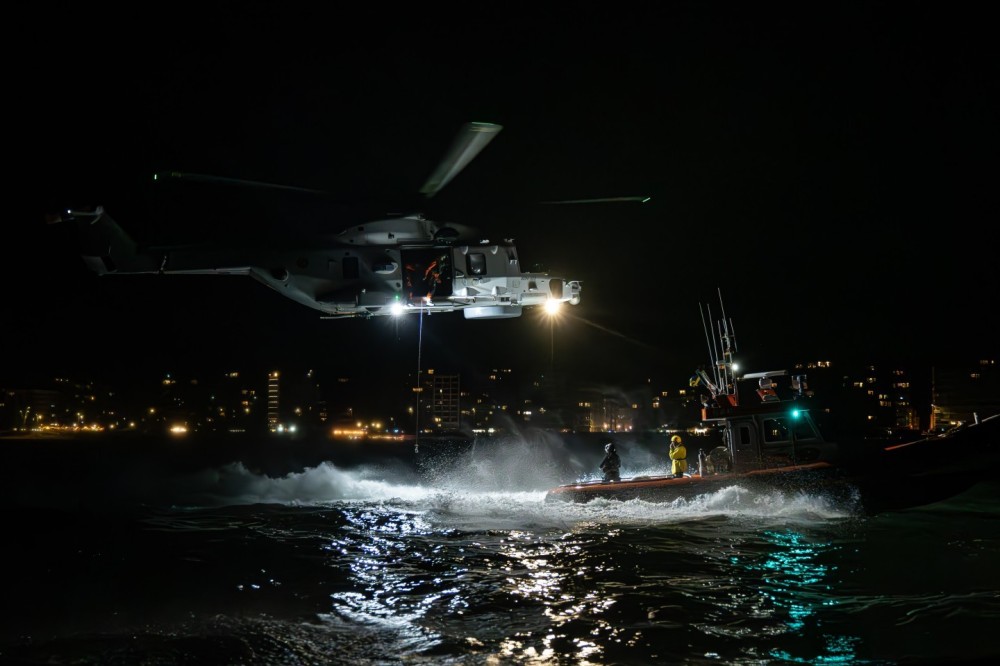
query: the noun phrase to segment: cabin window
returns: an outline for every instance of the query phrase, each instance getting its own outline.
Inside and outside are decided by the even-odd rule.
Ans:
[[[400,254],[403,265],[403,276],[406,295],[409,301],[429,302],[436,298],[446,298],[452,294],[453,269],[449,253],[442,248],[423,248],[419,249],[405,250]]]
[[[359,261],[357,257],[345,257],[342,262],[343,276],[346,279],[357,279],[359,276]]]
[[[486,274],[486,258],[484,253],[471,253],[466,256],[468,273],[475,276]]]
[[[763,434],[764,434],[764,443],[781,442],[789,440],[789,432],[784,419],[766,419],[764,422]]]
[[[792,430],[795,440],[799,441],[816,439],[816,433],[809,423],[804,421],[794,421]]]

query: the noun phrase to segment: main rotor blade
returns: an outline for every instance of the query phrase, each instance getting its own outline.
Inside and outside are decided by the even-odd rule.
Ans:
[[[262,188],[304,192],[318,194],[329,194],[321,190],[278,184],[209,175],[175,171],[171,172],[154,174],[153,180],[163,180],[169,178],[199,182],[244,186]]]
[[[544,201],[538,203],[555,205],[562,204],[578,204],[601,203],[632,202],[645,203],[652,199],[648,196],[626,196],[622,197],[614,197],[586,199],[566,200]]]
[[[502,128],[502,126],[490,123],[469,122],[463,125],[445,157],[421,189],[420,192],[429,198],[433,196],[446,185],[491,141]]]

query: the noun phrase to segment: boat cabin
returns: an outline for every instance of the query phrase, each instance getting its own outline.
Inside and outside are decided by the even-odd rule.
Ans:
[[[729,391],[717,395],[702,409],[702,422],[720,429],[723,443],[732,461],[732,472],[739,473],[755,470],[813,463],[831,459],[835,448],[826,441],[809,412],[809,403],[804,376],[795,376],[789,386],[791,395],[783,398],[778,394],[779,384],[774,378],[786,375],[785,371],[772,371],[765,373],[751,373],[738,378]],[[747,382],[753,382],[755,388],[745,387]],[[743,390],[738,386],[744,384]]]

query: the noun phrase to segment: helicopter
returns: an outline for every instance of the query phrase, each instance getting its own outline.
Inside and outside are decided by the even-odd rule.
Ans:
[[[462,312],[466,319],[499,319],[519,317],[527,307],[568,303],[575,306],[581,302],[582,282],[539,272],[522,272],[514,240],[490,241],[468,225],[436,222],[415,211],[351,225],[320,243],[313,241],[287,247],[170,246],[142,246],[100,206],[90,210],[68,209],[55,220],[77,224],[82,257],[87,267],[98,275],[247,275],[286,297],[322,313],[327,319],[399,316],[409,314]],[[494,123],[468,122],[461,127],[450,148],[419,191],[424,198],[431,198],[456,177],[503,128]],[[305,188],[170,171],[155,178],[317,192]],[[600,202],[612,199],[594,199],[552,203]],[[620,197],[613,200],[642,200],[638,197]]]

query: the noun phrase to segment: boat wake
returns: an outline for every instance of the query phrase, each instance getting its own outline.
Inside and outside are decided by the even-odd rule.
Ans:
[[[173,504],[196,508],[259,504],[318,507],[365,506],[380,510],[424,514],[425,520],[454,529],[478,530],[529,528],[575,529],[581,527],[610,524],[643,526],[729,517],[798,520],[834,520],[854,516],[854,507],[822,495],[802,492],[788,493],[775,490],[761,492],[735,485],[713,492],[668,502],[622,501],[599,498],[587,503],[545,503],[545,489],[504,487],[502,482],[481,483],[488,475],[479,460],[464,468],[454,466],[439,485],[414,479],[412,474],[387,473],[385,468],[366,466],[346,470],[325,462],[313,468],[276,478],[251,471],[238,462],[176,480],[177,495]],[[502,479],[524,481],[524,477],[509,471]]]

